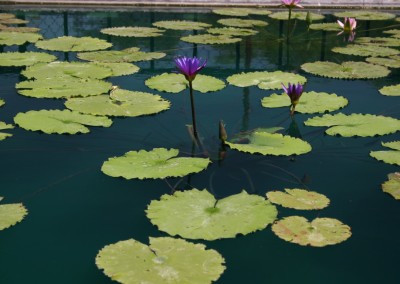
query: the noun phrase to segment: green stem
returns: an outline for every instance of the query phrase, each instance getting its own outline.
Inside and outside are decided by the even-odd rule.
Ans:
[[[196,123],[195,114],[194,99],[193,92],[192,81],[189,81],[189,88],[190,92],[191,106],[192,114],[193,130],[193,134],[196,139],[198,138]]]

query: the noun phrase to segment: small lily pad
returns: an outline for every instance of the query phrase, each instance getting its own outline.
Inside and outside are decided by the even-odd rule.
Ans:
[[[386,86],[382,88],[378,90],[382,95],[391,96],[400,96],[400,84],[396,84],[398,85]]]
[[[206,28],[211,27],[211,25],[206,23],[192,21],[182,20],[176,20],[174,21],[158,21],[153,23],[154,26],[161,28],[175,30],[202,30]]]
[[[396,173],[390,173],[388,176],[388,180],[383,183],[382,186],[382,190],[387,193],[393,196],[396,200],[400,200],[400,173],[398,172],[394,172]]]
[[[229,27],[226,27],[222,28],[211,28],[207,29],[207,32],[211,34],[217,34],[229,36],[233,37],[238,36],[249,36],[254,35],[258,33],[258,31],[250,29],[240,28]]]
[[[22,45],[26,43],[34,43],[43,38],[41,35],[36,33],[27,33],[29,32],[23,33],[7,31],[0,31],[0,45],[5,45],[9,46],[14,45]]]
[[[270,72],[264,71],[257,71],[255,72],[244,72],[239,74],[235,74],[228,77],[227,81],[231,84],[238,87],[247,87],[257,85],[261,89],[267,89],[265,90],[274,89],[282,89],[282,84],[286,85],[289,83],[297,83],[304,84],[307,80],[306,78],[300,75],[292,73],[279,71]]]
[[[105,28],[100,30],[102,34],[103,33],[109,35],[125,37],[157,37],[162,35],[164,31],[156,28],[146,27],[114,27],[110,28]]]
[[[40,31],[40,29],[35,27],[27,27],[23,26],[19,27],[2,25],[0,20],[0,31],[7,32],[27,33],[36,33]]]
[[[236,27],[243,28],[251,28],[257,26],[263,27],[268,25],[268,23],[264,21],[258,20],[245,19],[237,18],[230,18],[226,19],[221,19],[217,21],[219,23],[226,26]]]
[[[277,12],[267,15],[271,18],[278,20],[288,20],[289,13],[287,12],[289,11],[284,11],[282,12]],[[299,11],[293,11],[292,9],[291,18],[291,19],[306,20],[307,16],[307,12]],[[322,20],[326,17],[325,16],[320,14],[314,13],[310,13],[310,15],[314,22],[315,21]]]
[[[311,145],[305,141],[301,140],[301,139],[283,135],[279,133],[271,133],[261,130],[257,130],[247,135],[242,137],[242,141],[246,141],[248,144],[243,144],[228,142],[224,142],[231,148],[239,151],[251,153],[258,153],[264,155],[285,156],[305,154],[311,151]]]
[[[61,36],[63,37],[54,38],[37,42],[36,47],[47,50],[69,52],[92,51],[97,50],[101,50],[106,49],[112,46],[112,44],[104,40],[96,38],[90,37],[83,37]]]
[[[351,10],[347,11],[339,12],[334,13],[334,16],[341,18],[350,17],[355,18],[358,20],[372,20],[370,21],[379,20],[388,20],[393,19],[397,16],[395,14],[391,13],[378,12],[370,10]]]
[[[343,224],[340,220],[329,218],[317,218],[310,222],[305,218],[300,216],[290,216],[276,222],[272,227],[272,231],[280,238],[286,241],[298,244],[304,246],[322,247],[328,245],[332,245],[340,243],[348,239],[351,235],[350,226]]]
[[[363,62],[358,62],[350,61],[339,64],[333,62],[325,61],[319,61],[311,63],[306,63],[301,65],[301,69],[312,74],[321,76],[326,77],[340,79],[374,79],[384,77],[390,74],[390,70],[383,66],[376,65]]]
[[[93,64],[94,64],[105,67],[111,70],[111,76],[121,76],[130,75],[138,72],[140,69],[139,67],[131,63],[123,62],[98,62],[94,61]]]
[[[309,26],[309,29],[314,30],[334,31],[340,31],[343,29],[337,24],[339,23],[336,22],[332,23],[314,23]]]
[[[278,204],[284,207],[289,208],[301,210],[310,210],[323,209],[329,205],[330,201],[325,195],[315,192],[302,189],[285,189],[285,192],[279,191],[271,191],[266,194],[268,199],[273,203]]]
[[[150,78],[145,81],[146,86],[153,89],[164,92],[178,93],[188,88],[188,83],[183,74],[169,73],[164,73]],[[200,74],[198,74],[193,82],[192,81],[194,91],[195,90],[203,93],[221,90],[225,87],[225,83],[221,80],[214,77]]]
[[[225,238],[233,238],[240,234],[246,235],[253,232],[264,229],[276,219],[278,213],[276,207],[263,197],[256,195],[250,195],[244,190],[240,193],[226,197],[217,201],[212,194],[205,190],[192,189],[185,191],[175,191],[173,195],[166,194],[162,196],[160,200],[152,200],[146,211],[148,217],[153,224],[157,226],[159,230],[166,232],[173,236],[178,235],[185,238],[192,239],[196,239],[213,240]]]
[[[351,44],[353,45],[348,45],[345,47],[336,47],[332,48],[332,51],[338,53],[349,55],[362,56],[367,57],[365,56],[378,57],[384,57],[389,56],[396,55],[400,54],[400,51],[396,49],[374,45],[358,44]]]
[[[41,110],[37,111],[29,111],[25,113],[18,113],[14,118],[14,122],[22,128],[33,131],[41,131],[48,134],[68,134],[87,133],[91,131],[84,125],[91,126],[97,126],[108,127],[112,125],[112,121],[106,117],[94,116],[93,115],[81,114],[77,112],[73,112],[68,110]]]
[[[342,113],[340,113],[333,115],[327,114],[320,117],[316,117],[310,118],[304,122],[305,125],[310,126],[323,126],[330,127],[325,132],[329,135],[339,135],[345,137],[361,136],[362,137],[370,137],[378,135],[386,135],[400,130],[400,120],[390,117],[367,114],[356,114],[346,115]]]
[[[0,99],[0,107],[4,105],[5,104],[4,100]]]
[[[39,52],[6,52],[4,53],[0,53],[0,66],[28,66],[36,64],[42,62],[50,62],[56,60],[55,56],[50,54]]]
[[[0,230],[3,230],[12,226],[23,220],[24,218],[28,213],[27,209],[26,209],[22,203],[17,203],[13,204],[4,204],[0,205]],[[4,198],[0,197],[0,201]]]
[[[397,58],[391,58],[373,57],[368,57],[370,58],[366,58],[366,61],[373,64],[384,66],[390,68],[400,68],[400,58],[396,59]]]
[[[5,130],[14,128],[14,126],[9,124],[3,123],[5,122],[0,121],[0,130]],[[0,132],[0,141],[12,136],[12,134]]]
[[[207,284],[217,280],[225,269],[224,263],[224,259],[217,251],[210,249],[206,249],[205,245],[201,244],[196,244],[180,239],[176,239],[168,237],[163,237],[159,238],[150,238],[150,244],[149,246],[132,239],[122,241],[106,246],[100,250],[96,257],[96,264],[98,268],[103,270],[104,274],[110,277],[111,279],[123,284],[154,283],[180,283]]]
[[[220,35],[222,34],[217,35],[211,34],[201,34],[199,35],[191,35],[180,38],[183,41],[191,43],[202,44],[227,44],[234,43],[238,42],[242,40],[241,38],[237,38],[226,35]]]
[[[305,92],[303,93],[299,102],[297,105],[295,110],[300,113],[322,113],[330,111],[334,111],[344,107],[348,104],[348,100],[342,96],[338,96],[334,93],[330,94],[322,92],[316,92],[312,91],[310,92]],[[278,95],[279,94],[273,94],[267,97],[264,97],[261,102],[263,107],[271,108],[282,107],[289,107],[291,104],[290,99],[286,93]]]
[[[155,59],[159,59],[165,56],[167,54],[160,52],[143,52],[136,48],[128,48],[123,50],[118,51],[114,50],[79,53],[77,55],[78,58],[84,60],[102,62],[110,63],[123,62],[131,62],[146,61]]]
[[[358,37],[357,39],[356,37],[355,43],[360,44],[365,44],[375,46],[379,46],[396,47],[400,46],[400,39],[393,38],[387,37]]]
[[[175,149],[156,148],[150,151],[141,150],[139,151],[129,151],[122,156],[109,158],[108,161],[104,162],[101,169],[104,174],[114,177],[122,177],[126,179],[159,179],[171,177],[182,177],[193,173],[197,173],[205,169],[211,161],[207,158],[183,157],[175,157],[179,154],[179,150]]]
[[[252,8],[221,8],[217,9],[213,9],[212,12],[216,14],[221,15],[237,17],[243,17],[247,16],[251,14],[263,15],[267,15],[271,13],[271,11],[265,9],[261,9],[257,8],[258,9]]]
[[[393,150],[373,151],[370,152],[370,156],[380,161],[390,164],[400,165],[400,141],[392,141],[394,142],[390,142],[382,143],[382,146],[387,147],[393,149]]]

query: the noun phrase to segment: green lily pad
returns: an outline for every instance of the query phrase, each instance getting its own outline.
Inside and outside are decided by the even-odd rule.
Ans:
[[[122,177],[126,179],[159,179],[171,177],[182,177],[193,173],[197,173],[205,169],[211,161],[207,158],[181,157],[175,157],[179,154],[179,150],[175,149],[156,148],[150,151],[141,150],[139,151],[129,151],[122,156],[109,158],[108,161],[104,162],[101,169],[104,174],[114,177]]]
[[[300,189],[294,188],[296,189],[285,189],[285,192],[279,191],[271,191],[266,194],[268,199],[273,203],[278,204],[284,207],[289,208],[301,210],[311,210],[322,209],[328,206],[331,201],[324,195],[316,192]]]
[[[374,79],[384,77],[390,74],[390,70],[383,66],[376,65],[363,62],[358,62],[350,61],[339,64],[333,62],[325,61],[317,61],[312,63],[306,63],[301,65],[301,69],[309,73],[320,76],[339,79]]]
[[[0,53],[0,66],[28,66],[36,64],[42,62],[50,62],[56,60],[55,56],[50,54],[39,52],[6,52],[4,53]]]
[[[268,23],[264,21],[258,20],[245,19],[237,18],[229,18],[227,19],[221,19],[217,21],[218,23],[226,26],[244,28],[251,28],[257,26],[264,27],[268,25]]]
[[[288,20],[289,13],[287,12],[289,11],[283,11],[281,12],[277,12],[267,15],[271,18],[278,20]],[[307,12],[300,11],[296,11],[292,10],[291,19],[306,20],[307,14]],[[325,16],[320,14],[314,13],[310,13],[310,15],[314,22],[315,21],[322,20],[326,17]]]
[[[54,38],[37,42],[36,47],[47,50],[69,52],[90,51],[107,49],[112,46],[112,44],[104,40],[96,38],[90,37],[83,37],[61,36],[63,37]]]
[[[163,74],[152,77],[146,80],[145,83],[149,88],[164,92],[178,93],[188,88],[188,83],[184,75],[180,74],[172,73],[163,73]],[[192,83],[194,91],[195,90],[203,93],[221,90],[225,87],[225,83],[221,80],[214,77],[200,74],[198,74],[195,79]]]
[[[4,100],[0,99],[0,107],[4,105],[5,104]]]
[[[93,96],[108,93],[112,85],[110,82],[88,78],[82,79],[70,76],[63,76],[56,79],[52,78],[42,78],[37,80],[23,81],[17,84],[16,87],[19,94],[30,97],[43,98],[59,98],[82,97]]]
[[[332,48],[332,51],[338,53],[349,55],[362,56],[367,57],[365,56],[378,57],[384,57],[389,56],[396,55],[400,54],[400,51],[396,49],[374,45],[358,44],[350,44],[352,45],[348,45],[345,47],[336,47]]]
[[[328,218],[317,218],[310,222],[305,218],[300,216],[290,216],[276,222],[272,227],[272,231],[280,238],[286,241],[298,244],[304,246],[322,247],[328,245],[332,245],[340,243],[348,239],[351,235],[350,227],[336,219]]]
[[[2,25],[0,20],[0,31],[7,32],[27,33],[36,33],[40,31],[40,29],[36,27],[19,27]]]
[[[207,32],[211,34],[218,34],[232,37],[239,36],[249,36],[254,35],[258,33],[258,31],[250,29],[239,28],[229,27],[225,27],[223,28],[211,28],[207,29]]]
[[[22,128],[27,130],[36,131],[41,131],[48,134],[68,134],[87,133],[91,131],[84,125],[91,126],[97,126],[108,127],[112,125],[112,121],[106,117],[94,116],[93,115],[81,114],[77,112],[73,112],[68,110],[40,110],[38,111],[29,111],[25,113],[18,113],[14,118],[14,122]]]
[[[382,190],[387,193],[393,196],[396,200],[400,200],[400,173],[398,172],[394,172],[396,173],[390,173],[388,176],[388,180],[383,183],[382,186]]]
[[[399,59],[393,58],[372,57],[368,57],[370,58],[366,58],[366,61],[373,64],[384,66],[390,68],[400,68],[400,57]]]
[[[7,19],[15,18],[16,16],[14,14],[8,13],[0,13],[0,22]]]
[[[391,96],[400,96],[400,84],[396,84],[398,85],[386,86],[382,88],[378,90],[382,95]]]
[[[161,36],[164,31],[156,28],[146,27],[111,27],[113,28],[108,28],[100,29],[101,33],[109,35],[125,37],[156,37]]]
[[[250,195],[244,190],[240,193],[226,197],[217,201],[212,194],[205,190],[192,189],[183,192],[177,191],[172,195],[166,194],[162,196],[160,200],[152,200],[146,211],[148,217],[153,224],[157,226],[159,230],[166,232],[173,236],[178,235],[184,238],[193,239],[215,240],[225,238],[233,238],[240,234],[246,235],[257,230],[263,230],[276,219],[278,213],[276,207],[263,197],[256,195]]]
[[[337,24],[339,23],[336,22],[332,23],[314,23],[309,26],[309,29],[314,30],[334,31],[340,31],[343,29]]]
[[[237,17],[243,17],[247,16],[251,14],[263,15],[267,15],[271,13],[271,11],[265,9],[253,8],[220,8],[218,9],[213,9],[212,12],[216,14],[221,15]]]
[[[36,33],[23,33],[7,31],[0,31],[0,45],[5,45],[9,46],[14,45],[22,45],[26,43],[34,43],[43,38],[42,37],[41,35]]]
[[[380,161],[390,164],[400,165],[400,141],[392,141],[394,142],[390,142],[382,143],[382,146],[390,148],[395,150],[374,151],[370,151],[370,156]]]
[[[155,59],[159,59],[165,56],[167,54],[160,52],[143,52],[136,48],[128,48],[123,50],[118,51],[114,50],[79,53],[77,55],[78,58],[84,60],[102,62],[110,63],[123,62],[131,62],[146,61]]]
[[[225,269],[224,263],[224,259],[217,251],[210,249],[206,249],[205,245],[201,244],[196,244],[180,239],[176,239],[168,237],[154,238],[150,238],[150,244],[149,246],[132,239],[118,242],[104,247],[96,256],[96,264],[98,268],[103,270],[104,274],[110,277],[111,279],[123,284],[154,283],[180,283],[207,284],[217,280]]]
[[[279,71],[270,72],[264,71],[257,71],[255,72],[244,72],[239,74],[235,74],[228,77],[227,81],[231,84],[238,87],[247,87],[257,85],[261,89],[267,89],[265,90],[274,89],[282,89],[282,84],[287,85],[290,83],[297,83],[304,84],[307,80],[306,78],[300,75],[292,73]]]
[[[341,18],[350,17],[355,18],[358,20],[372,20],[370,21],[379,20],[388,20],[393,19],[397,16],[395,14],[391,13],[378,12],[370,10],[351,10],[347,11],[339,12],[334,13],[334,16]]]
[[[330,94],[322,92],[316,92],[313,91],[309,92],[305,92],[303,93],[299,102],[296,107],[295,111],[302,113],[322,113],[337,110],[344,107],[348,104],[348,100],[342,96],[338,96],[334,93]],[[273,94],[267,97],[264,97],[261,102],[263,107],[271,108],[282,107],[289,107],[291,104],[290,99],[286,93],[278,95],[279,94]]]
[[[387,37],[357,37],[355,41],[355,43],[360,44],[365,44],[375,46],[379,46],[396,47],[400,46],[400,39]]]
[[[384,31],[382,32],[384,33],[390,34],[396,36],[400,36],[400,29],[393,29]]]
[[[220,35],[222,34],[217,35],[209,34],[201,34],[199,35],[192,35],[181,37],[180,40],[191,43],[202,44],[227,44],[234,43],[238,42],[242,40],[241,38],[237,38],[226,35]]]
[[[264,155],[271,155],[278,156],[283,155],[285,156],[305,154],[311,151],[311,145],[305,141],[301,140],[301,139],[283,135],[279,133],[270,133],[262,130],[258,130],[253,132],[242,138],[248,138],[241,140],[249,143],[243,144],[229,142],[225,142],[230,148],[235,149],[239,151],[251,153],[258,153]]]
[[[12,226],[23,220],[24,218],[28,213],[27,209],[26,209],[22,203],[17,203],[13,204],[6,204],[0,205],[0,230],[3,230]],[[0,197],[0,201],[4,198]]]
[[[72,98],[67,100],[65,104],[67,108],[82,113],[90,114],[94,115],[115,116],[134,117],[153,114],[169,109],[170,105],[170,102],[161,98],[160,96],[142,92],[136,92],[119,89],[113,91],[111,96],[107,95],[95,96],[83,98]]]
[[[390,148],[395,150],[399,150],[400,152],[400,141],[395,141],[391,142],[382,142],[382,146]]]
[[[400,120],[390,117],[367,114],[356,114],[346,115],[342,113],[340,113],[333,115],[327,114],[320,117],[316,117],[310,118],[304,122],[305,125],[310,126],[323,126],[330,127],[325,132],[329,135],[338,135],[346,137],[360,136],[363,137],[370,137],[378,135],[386,135],[400,130]]]
[[[172,20],[170,21],[158,21],[153,23],[154,26],[161,28],[175,30],[202,30],[206,28],[211,27],[211,25],[206,23],[192,21],[182,20]]]
[[[123,62],[98,62],[94,61],[93,64],[94,64],[105,67],[111,70],[111,76],[121,76],[130,75],[138,72],[140,69],[139,67],[131,63]]]
[[[14,126],[9,124],[3,123],[5,122],[0,121],[0,130],[5,130],[14,128]],[[12,134],[0,132],[0,141],[12,136]]]

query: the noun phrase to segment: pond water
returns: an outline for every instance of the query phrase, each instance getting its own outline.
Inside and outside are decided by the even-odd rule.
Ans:
[[[202,74],[214,76],[225,81],[228,76],[247,71],[289,71],[307,77],[306,91],[335,93],[348,99],[349,103],[340,113],[367,113],[400,118],[398,97],[383,96],[377,91],[382,87],[399,83],[400,73],[394,68],[388,77],[374,80],[340,80],[314,76],[301,70],[302,63],[326,60],[336,62],[365,59],[332,52],[331,48],[348,44],[336,32],[308,31],[306,21],[296,21],[289,45],[282,38],[286,30],[286,22],[255,15],[250,18],[269,21],[269,26],[255,28],[260,32],[235,44],[215,45],[192,44],[180,41],[180,37],[197,32],[168,30],[163,36],[154,38],[138,38],[110,36],[100,33],[101,28],[121,26],[151,26],[152,22],[164,20],[185,20],[205,22],[215,25],[222,16],[211,13],[173,10],[83,11],[16,10],[11,12],[29,21],[28,26],[39,27],[44,38],[48,39],[65,35],[97,37],[111,42],[115,50],[138,46],[144,51],[160,51],[168,54],[161,59],[135,63],[142,69],[136,74],[106,79],[121,88],[155,93],[170,101],[172,108],[156,115],[128,118],[114,118],[111,128],[91,128],[90,134],[74,135],[50,135],[17,128],[9,131],[14,136],[0,142],[0,195],[5,197],[3,203],[23,202],[30,214],[20,223],[0,233],[0,282],[5,284],[38,283],[47,284],[114,283],[95,266],[95,255],[106,245],[132,238],[146,244],[149,237],[169,236],[153,226],[146,216],[145,211],[150,201],[170,192],[180,179],[156,180],[128,180],[107,176],[100,171],[102,163],[112,156],[120,156],[129,151],[162,147],[179,149],[183,155],[204,155],[193,144],[185,125],[191,123],[190,99],[187,90],[177,94],[158,92],[147,87],[144,81],[150,77],[175,70],[173,59],[176,55],[197,56],[209,60]],[[351,227],[352,235],[346,242],[321,248],[305,247],[282,240],[271,231],[271,227],[244,236],[214,241],[194,240],[216,250],[225,258],[227,268],[217,283],[399,283],[397,263],[400,252],[400,204],[393,197],[381,191],[381,184],[387,180],[387,175],[398,170],[397,166],[379,162],[368,155],[370,151],[383,149],[381,142],[400,140],[399,133],[374,137],[333,137],[325,134],[326,127],[307,127],[302,122],[316,115],[296,113],[295,119],[303,140],[311,144],[312,152],[294,157],[253,155],[228,149],[223,160],[219,160],[218,122],[223,119],[229,138],[242,131],[279,126],[288,129],[291,123],[288,108],[262,108],[260,100],[277,91],[261,90],[255,86],[242,88],[227,84],[223,90],[207,93],[194,92],[199,135],[213,162],[206,170],[183,178],[176,189],[207,188],[221,198],[245,191],[263,196],[269,191],[287,188],[305,188],[324,194],[332,201],[324,210],[300,211],[278,206],[278,218],[297,215],[312,219],[319,217],[336,218]],[[65,109],[63,100],[30,98],[17,94],[15,84],[26,79],[19,74],[24,68],[0,67],[0,96],[6,103],[0,110],[0,120],[11,124],[17,112],[44,109]],[[357,36],[387,36],[382,32],[396,25],[395,21],[360,21],[357,30]],[[3,51],[37,51],[33,44],[3,47]],[[77,61],[75,53],[51,52],[61,60]],[[337,20],[328,11],[314,11],[326,14],[326,22]]]

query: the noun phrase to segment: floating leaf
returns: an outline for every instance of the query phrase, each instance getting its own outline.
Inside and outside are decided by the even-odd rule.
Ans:
[[[0,22],[5,21],[3,20],[11,19],[17,17],[13,14],[9,13],[0,13]]]
[[[111,70],[112,73],[111,76],[121,76],[130,75],[138,72],[140,69],[139,67],[131,63],[123,62],[98,62],[94,61],[93,64],[94,64],[105,67]]]
[[[258,33],[258,31],[250,29],[239,28],[229,27],[225,27],[223,28],[213,28],[207,29],[207,32],[211,34],[217,34],[234,37],[237,36],[249,36],[254,35]]]
[[[363,56],[382,57],[396,55],[400,54],[400,51],[396,49],[385,47],[375,45],[355,44],[351,44],[353,45],[348,45],[345,47],[336,47],[332,48],[332,51],[338,53],[349,55]]]
[[[268,23],[264,21],[258,20],[245,19],[235,18],[230,18],[228,19],[221,19],[217,21],[219,23],[226,26],[236,27],[243,28],[249,28],[257,26],[261,26],[263,27],[268,25]]]
[[[400,152],[400,141],[395,141],[391,142],[382,142],[382,146],[390,148],[395,150],[399,150]]]
[[[390,173],[388,176],[388,180],[383,183],[382,186],[382,190],[387,193],[391,195],[397,200],[399,200],[400,198],[400,173],[398,172],[394,172],[396,173]]]
[[[157,226],[159,230],[166,232],[173,236],[178,235],[185,238],[194,239],[214,240],[224,238],[233,238],[240,234],[245,235],[265,228],[275,220],[277,216],[277,212],[276,207],[263,197],[256,195],[249,195],[244,189],[241,193],[217,200],[206,190],[191,189],[183,192],[175,191],[173,195],[166,194],[162,196],[160,200],[153,200],[146,211],[148,217],[153,224]]]
[[[154,26],[161,28],[169,29],[174,30],[202,30],[206,28],[211,27],[211,25],[206,23],[192,21],[182,20],[177,20],[173,21],[158,21],[153,23]]]
[[[104,162],[101,171],[107,175],[114,177],[122,177],[126,179],[160,179],[170,177],[182,177],[192,173],[197,173],[205,169],[211,161],[207,158],[181,157],[175,157],[179,154],[179,150],[175,149],[156,148],[150,151],[141,150],[139,151],[130,151],[119,157],[108,158],[108,161]]]
[[[398,85],[386,86],[382,88],[378,90],[382,95],[391,96],[400,96],[400,84],[396,84]]]
[[[301,99],[297,105],[295,111],[302,113],[322,113],[330,111],[334,111],[344,107],[348,104],[348,100],[342,96],[338,96],[334,93],[330,94],[322,92],[316,92],[312,91],[310,92],[305,92],[302,94]],[[290,99],[286,93],[278,95],[279,94],[273,94],[267,97],[264,97],[261,102],[263,107],[273,108],[280,107],[289,107],[291,104]]]
[[[41,131],[48,134],[67,134],[88,133],[90,130],[84,125],[91,126],[98,126],[107,127],[111,126],[112,122],[111,120],[105,117],[96,116],[78,113],[67,110],[41,110],[37,111],[29,111],[25,113],[18,113],[14,118],[14,122],[24,129],[34,131]]]
[[[334,13],[334,16],[341,18],[350,17],[355,18],[358,20],[388,20],[393,19],[397,16],[394,14],[390,13],[378,12],[370,10],[358,10],[360,11],[354,10],[350,10],[348,11],[338,12]]]
[[[4,105],[5,104],[4,100],[0,99],[0,107]]]
[[[343,29],[337,24],[339,23],[335,22],[333,23],[314,23],[309,26],[310,29],[312,30],[316,30],[333,31],[340,31]]]
[[[235,86],[242,87],[247,87],[257,85],[261,89],[281,89],[283,84],[287,85],[289,83],[297,83],[304,84],[307,80],[306,78],[300,75],[292,73],[279,71],[270,72],[264,71],[258,71],[256,72],[250,72],[231,75],[226,79],[229,83]]]
[[[109,35],[125,37],[156,37],[161,36],[164,31],[156,28],[146,27],[114,27],[110,28],[105,28],[100,30],[102,34],[103,33]]]
[[[14,128],[14,126],[9,124],[3,123],[5,122],[0,121],[0,130],[3,130],[10,129]],[[11,134],[0,132],[0,141],[12,136],[12,134]],[[0,102],[1,104],[1,100]]]
[[[17,18],[8,18],[6,19],[1,19],[0,23],[3,24],[10,25],[14,25],[27,24],[28,22],[29,21]]]
[[[250,15],[248,14],[267,15],[271,13],[271,11],[265,9],[253,8],[220,8],[218,9],[213,9],[212,12],[216,14],[228,16],[240,17],[244,17]]]
[[[340,135],[346,137],[360,136],[363,137],[370,137],[378,135],[383,135],[393,133],[400,130],[400,120],[390,117],[380,116],[368,114],[356,114],[346,115],[342,113],[340,113],[333,115],[327,114],[320,117],[316,117],[310,118],[304,122],[305,125],[310,126],[323,126],[330,127],[325,132],[329,135]]]
[[[363,62],[356,62],[350,61],[339,64],[333,62],[325,61],[318,61],[311,63],[306,63],[301,65],[301,69],[312,74],[321,76],[325,77],[341,79],[374,79],[387,76],[390,72],[390,70],[383,66],[380,66]]]
[[[36,33],[40,31],[40,29],[35,27],[21,27],[7,26],[0,24],[0,31],[9,32],[26,33]]]
[[[169,73],[163,73],[163,74],[152,77],[146,80],[145,83],[148,87],[156,90],[166,92],[177,93],[182,91],[188,88],[188,83],[183,74]],[[203,93],[220,90],[224,88],[225,84],[223,81],[211,76],[199,74],[192,83],[194,90],[199,91]]]
[[[257,153],[265,155],[272,155],[277,156],[281,155],[288,156],[296,154],[297,155],[303,154],[307,153],[311,151],[311,147],[309,143],[298,138],[287,136],[277,133],[271,133],[261,130],[257,130],[245,136],[244,135],[242,141],[249,142],[246,144],[241,144],[237,143],[225,142],[230,148],[235,149],[239,151],[251,153]]]
[[[107,95],[95,96],[84,98],[76,98],[68,99],[65,104],[67,108],[82,113],[97,115],[112,116],[120,116],[133,117],[154,114],[170,108],[170,102],[161,98],[160,96],[142,92],[136,92],[118,89],[113,91],[111,96]]]
[[[61,36],[63,37],[54,38],[37,42],[36,47],[47,50],[68,52],[73,51],[77,52],[82,51],[88,51],[101,50],[106,49],[112,46],[112,44],[104,40],[96,38],[90,37],[83,37]]]
[[[176,239],[168,237],[150,238],[150,245],[148,246],[132,239],[118,242],[104,247],[96,256],[96,264],[98,268],[103,270],[104,274],[110,277],[111,279],[123,284],[152,283],[182,283],[207,284],[217,280],[225,269],[223,257],[216,251],[211,249],[207,249],[203,244],[194,244],[181,239]]]
[[[355,43],[360,44],[365,44],[373,46],[378,45],[376,46],[381,46],[396,47],[400,46],[400,39],[384,37],[358,37],[357,39],[356,37]]]
[[[328,206],[331,201],[324,195],[316,192],[300,189],[294,188],[296,189],[285,189],[285,192],[279,191],[271,191],[266,194],[268,199],[273,203],[278,204],[284,207],[289,208],[301,210],[309,210],[322,209]]]
[[[277,20],[288,20],[289,13],[287,12],[289,11],[285,11],[281,12],[276,12],[268,15],[270,17]],[[297,11],[293,11],[292,9],[291,18],[291,19],[306,20],[307,16],[307,12]],[[310,15],[314,22],[315,21],[322,20],[326,17],[323,15],[314,13],[310,13]]]
[[[235,38],[227,35],[223,35],[219,34],[220,35],[206,34],[202,34],[198,35],[191,35],[180,38],[183,41],[191,43],[202,44],[226,44],[235,43],[241,41],[241,38]]]
[[[0,53],[0,66],[28,66],[36,64],[42,62],[50,62],[56,60],[56,56],[45,53],[37,52],[7,52],[5,53]]]
[[[107,51],[87,52],[83,53],[77,53],[77,57],[83,60],[102,62],[112,63],[121,62],[134,62],[151,60],[155,59],[159,59],[165,56],[165,53],[157,52],[143,52],[136,48],[128,48],[123,50],[117,51],[113,50]]]
[[[23,33],[7,31],[0,31],[0,45],[9,45],[7,46],[16,45],[22,45],[26,43],[34,43],[43,38],[42,37],[41,35],[36,33]]]
[[[373,57],[368,57],[370,58],[366,58],[366,61],[373,64],[380,65],[390,68],[400,68],[400,58],[396,59],[397,58],[391,58]]]
[[[370,156],[374,157],[376,159],[384,162],[390,164],[400,165],[400,141],[392,141],[394,142],[390,142],[382,143],[382,146],[390,148],[395,150],[376,151],[372,151],[370,152]]]
[[[272,231],[280,238],[286,241],[298,244],[304,246],[322,247],[328,245],[332,245],[340,243],[348,239],[351,235],[350,227],[336,219],[328,218],[316,218],[310,223],[306,218],[298,216],[290,216],[276,222],[272,227]]]
[[[0,205],[0,230],[3,230],[12,226],[23,220],[25,216],[26,216],[28,212],[27,210],[22,203],[17,203],[13,204],[6,204]],[[0,197],[0,201],[4,198]]]

